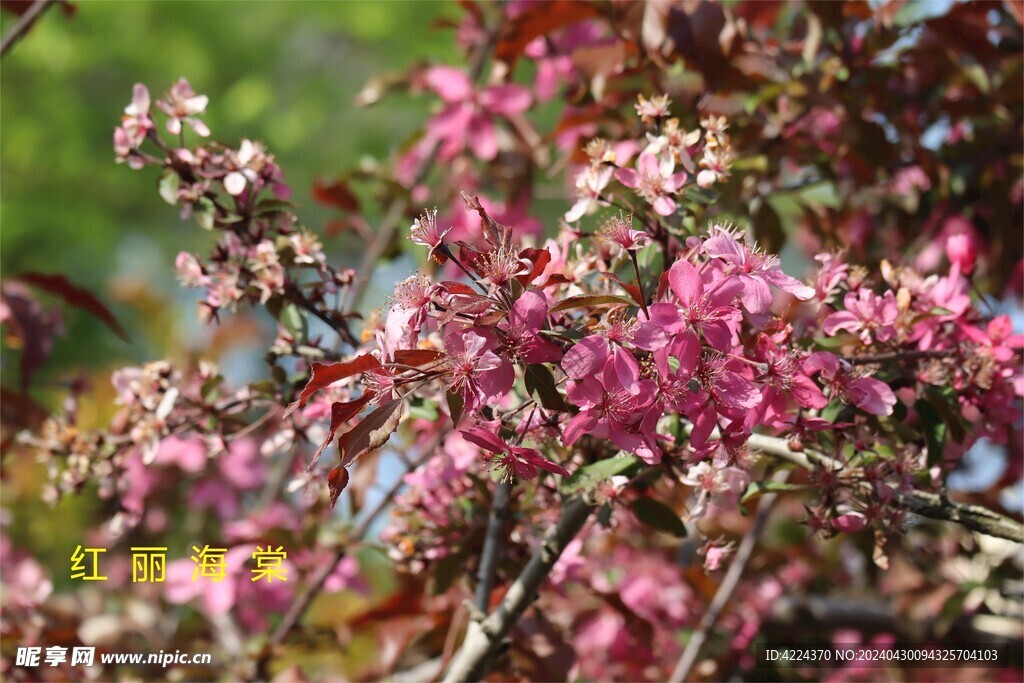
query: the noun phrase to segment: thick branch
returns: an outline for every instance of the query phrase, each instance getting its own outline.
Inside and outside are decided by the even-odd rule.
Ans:
[[[911,511],[923,517],[957,523],[980,533],[1024,544],[1024,527],[1021,523],[981,506],[957,503],[935,493],[912,490],[896,494],[896,501]],[[753,434],[748,441],[748,445],[766,454],[786,460],[806,469],[813,469],[817,464],[836,470],[843,468],[842,463],[823,454],[810,450],[792,451],[785,439],[757,434]]]
[[[499,606],[482,622],[472,621],[462,646],[443,681],[447,682],[480,680],[485,673],[486,664],[509,631],[533,600],[539,587],[548,575],[562,553],[584,525],[595,507],[580,498],[573,498],[565,503],[558,523],[545,537],[544,541],[516,580],[510,587]]]
[[[512,483],[503,481],[496,488],[492,504],[477,578],[478,582],[476,587],[475,598],[476,607],[484,614],[489,607],[490,598],[493,587],[497,565],[500,559],[512,487]]]

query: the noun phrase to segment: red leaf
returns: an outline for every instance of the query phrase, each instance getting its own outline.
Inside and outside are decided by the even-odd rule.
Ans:
[[[521,55],[524,48],[534,39],[583,20],[598,15],[598,9],[596,4],[574,0],[549,0],[547,1],[530,3],[525,11],[505,25],[495,49],[495,59],[512,63]]]
[[[375,395],[370,392],[365,392],[360,398],[349,402],[336,402],[332,404],[332,413],[330,429],[328,435],[317,449],[307,467],[307,471],[312,470],[316,465],[323,452],[333,441],[339,428],[347,421],[360,412]]]
[[[330,504],[333,509],[338,498],[347,485],[349,480],[349,473],[344,467],[338,466],[328,472],[328,480],[330,495]]]
[[[340,437],[338,443],[339,452],[341,457],[341,466],[348,466],[360,456],[369,451],[378,448],[386,443],[401,421],[402,413],[401,408],[403,399],[394,399],[377,408],[369,414],[351,430]]]
[[[438,360],[444,356],[442,352],[424,349],[410,349],[408,350],[398,350],[394,352],[394,359],[396,363],[411,366],[422,366]]]
[[[26,284],[15,280],[4,280],[0,285],[0,321],[9,328],[4,338],[7,345],[21,348],[20,373],[22,392],[27,394],[28,388],[34,375],[45,363],[52,351],[54,340],[54,331],[59,329],[60,317],[56,310],[45,311],[35,299],[33,293]]]
[[[315,200],[321,204],[348,212],[358,212],[360,208],[359,200],[350,188],[347,181],[343,179],[328,181],[319,178],[314,182],[312,194]]]
[[[297,401],[291,404],[285,414],[285,418],[300,407],[304,407],[311,396],[318,391],[340,380],[373,368],[382,367],[377,358],[368,354],[364,354],[347,361],[330,364],[316,362],[312,363],[312,376],[302,391]]]
[[[28,272],[17,276],[16,279],[23,281],[45,291],[60,297],[69,305],[86,311],[100,320],[125,341],[130,341],[129,337],[111,313],[102,302],[89,291],[74,285],[62,275],[54,275],[35,272]]]
[[[455,281],[444,281],[439,284],[449,293],[455,295],[476,295],[477,291],[463,283]]]
[[[551,259],[550,253],[545,249],[526,248],[520,252],[520,258],[528,259],[534,265],[529,273],[518,276],[517,278],[524,288],[526,287],[542,274]]]

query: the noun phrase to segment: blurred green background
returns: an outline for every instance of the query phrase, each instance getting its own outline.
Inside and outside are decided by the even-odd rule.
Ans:
[[[73,282],[90,289],[109,305],[132,339],[127,345],[85,312],[66,310],[67,335],[59,341],[41,379],[56,377],[76,366],[97,368],[158,359],[176,348],[198,347],[191,294],[176,285],[173,258],[180,249],[203,253],[204,235],[160,200],[156,192],[157,175],[149,169],[137,173],[114,162],[111,138],[135,82],[147,83],[155,100],[179,77],[187,77],[197,92],[210,96],[206,119],[215,139],[234,146],[244,137],[264,141],[284,169],[303,223],[320,233],[331,212],[314,204],[309,191],[316,176],[328,177],[354,165],[365,155],[384,158],[423,122],[428,98],[395,97],[369,108],[356,108],[353,99],[372,74],[407,68],[419,59],[454,60],[457,56],[451,30],[437,27],[440,20],[459,15],[453,2],[78,2],[75,17],[53,8],[0,63],[3,102],[0,112],[0,271],[7,278],[29,270],[64,274]],[[326,238],[324,244],[334,263],[356,262],[358,255],[341,239]],[[3,13],[4,32],[14,19]]]

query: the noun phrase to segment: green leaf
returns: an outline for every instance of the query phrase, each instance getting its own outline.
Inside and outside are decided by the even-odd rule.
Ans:
[[[639,463],[634,455],[620,455],[605,459],[582,467],[576,470],[564,484],[565,489],[568,493],[584,489],[592,488],[600,483],[625,472]]]
[[[421,398],[415,398],[410,403],[408,412],[410,417],[424,419],[432,422],[438,420],[439,414],[436,403],[432,402],[427,402]]]
[[[831,401],[821,412],[820,417],[829,422],[835,422],[838,416],[846,406],[840,401]]]
[[[780,492],[804,490],[808,488],[808,485],[798,484],[794,484],[769,480],[761,482],[751,482],[739,503],[745,503],[759,496],[772,492]]]
[[[218,388],[223,381],[223,375],[218,374],[207,379],[201,386],[200,395],[205,399],[209,398],[214,389]]]
[[[308,323],[306,317],[296,305],[291,303],[283,307],[278,320],[293,337],[298,344],[305,343],[308,333]]]
[[[166,170],[159,181],[158,188],[159,194],[164,201],[171,205],[175,205],[178,200],[178,193],[180,185],[180,178],[177,173],[171,170]]]
[[[464,399],[460,392],[448,391],[446,394],[446,398],[449,409],[449,413],[453,422],[453,426],[457,426],[462,418],[464,410]]]
[[[206,230],[212,230],[214,227],[216,210],[212,200],[206,197],[202,197],[192,204],[193,214],[199,226]]]
[[[644,524],[659,531],[681,538],[686,537],[687,533],[685,525],[679,516],[670,508],[664,504],[652,498],[638,498],[631,504],[630,508],[638,520]]]
[[[547,366],[540,364],[531,364],[526,367],[525,374],[525,385],[528,393],[537,397],[544,408],[557,411],[567,411],[568,407],[557,388],[552,372]]]
[[[601,305],[634,305],[634,302],[630,299],[614,295],[582,295],[569,297],[550,309],[550,313],[576,308]]]
[[[851,335],[841,334],[833,337],[816,337],[812,340],[816,346],[826,349],[832,349],[839,348],[854,341],[854,339]]]

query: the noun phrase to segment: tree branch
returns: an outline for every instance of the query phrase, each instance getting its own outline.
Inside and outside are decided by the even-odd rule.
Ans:
[[[508,511],[512,486],[510,482],[503,481],[496,487],[488,522],[478,575],[475,596],[475,605],[484,614],[489,608],[491,594],[498,562],[500,558],[503,544],[504,527],[508,517]]]
[[[778,494],[769,493],[762,496],[754,521],[742,540],[734,558],[708,609],[703,616],[699,625],[688,642],[670,678],[670,683],[683,683],[696,661],[711,629],[715,626],[722,611],[738,585],[777,498]],[[776,481],[784,482],[789,477],[789,472],[784,472],[776,477]]]
[[[486,665],[506,635],[533,600],[539,587],[548,575],[562,553],[584,525],[595,507],[581,498],[572,498],[563,505],[561,516],[557,524],[546,536],[541,546],[534,554],[515,582],[511,585],[499,606],[483,621],[471,621],[463,644],[444,679],[445,683],[478,680],[486,673]]]
[[[36,0],[14,23],[0,41],[0,57],[6,54],[31,28],[39,17],[52,5],[56,4],[56,0]]]
[[[895,497],[897,502],[916,514],[928,518],[957,523],[980,533],[1024,544],[1024,524],[981,506],[957,503],[937,494],[916,490],[906,492],[897,492]],[[752,434],[747,442],[749,446],[764,453],[790,462],[809,470],[817,466],[823,466],[835,470],[842,469],[843,463],[813,450],[793,451],[785,439],[757,434]],[[870,488],[870,484],[864,483],[863,487]]]

